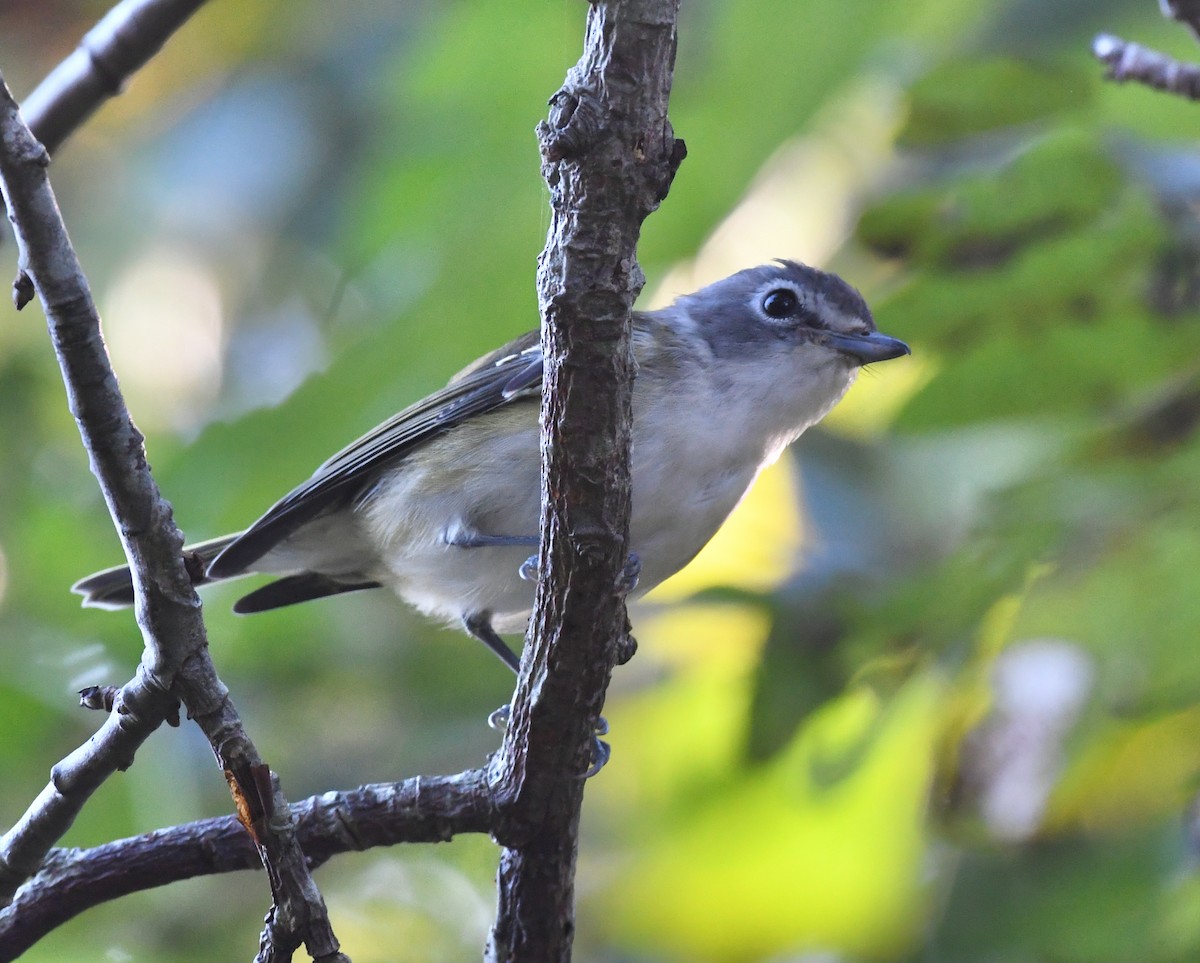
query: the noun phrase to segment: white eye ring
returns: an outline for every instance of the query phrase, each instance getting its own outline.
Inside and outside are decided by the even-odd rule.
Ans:
[[[778,279],[764,286],[756,293],[754,305],[766,323],[774,325],[782,324],[790,326],[799,323],[806,323],[812,314],[811,308],[806,304],[806,292],[796,284]]]

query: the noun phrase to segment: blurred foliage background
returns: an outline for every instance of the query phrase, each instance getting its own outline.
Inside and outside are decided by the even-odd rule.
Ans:
[[[1106,29],[1199,60],[1200,47],[1149,0],[745,0],[684,2],[672,118],[691,153],[641,245],[649,305],[769,257],[794,257],[840,271],[865,291],[882,329],[911,342],[914,357],[867,371],[842,406],[769,473],[704,556],[632,613],[641,647],[609,694],[614,760],[588,787],[579,875],[579,960],[1184,962],[1200,956],[1200,881],[1188,812],[1200,772],[1200,155],[1200,107],[1139,88],[1107,85],[1087,52],[1093,32]],[[474,356],[536,324],[533,269],[548,220],[532,129],[580,48],[585,5],[567,0],[427,2],[248,0],[211,4],[53,159],[53,183],[101,308],[112,355],[160,482],[192,539],[240,528],[349,439],[438,385]],[[506,671],[481,645],[427,624],[389,596],[371,592],[240,620],[228,612],[238,587],[206,595],[216,664],[290,796],[478,765],[497,742],[483,720],[512,690]],[[78,577],[119,560],[119,548],[80,448],[36,307],[0,323],[0,818],[10,826],[45,783],[50,765],[87,737],[99,720],[75,706],[74,689],[128,678],[141,648],[130,615],[81,610],[66,589]],[[346,856],[319,870],[338,933],[355,962],[476,960],[491,918],[495,847],[485,838]],[[175,885],[87,912],[28,953],[29,960],[200,961],[247,958],[267,903],[265,880],[252,873]],[[81,847],[230,809],[228,795],[201,736],[189,726],[157,733],[129,772],[107,782],[64,841]],[[0,68],[18,97],[25,96],[107,8],[94,0],[10,0],[0,8]],[[4,244],[0,273],[13,274],[14,246]]]

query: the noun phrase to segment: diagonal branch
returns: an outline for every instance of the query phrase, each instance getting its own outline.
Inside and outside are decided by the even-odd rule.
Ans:
[[[1100,34],[1093,40],[1093,55],[1107,66],[1107,77],[1118,82],[1132,81],[1194,100],[1200,99],[1200,66],[1180,62],[1163,53],[1109,34]]]
[[[53,929],[92,906],[132,893],[195,877],[256,868],[262,865],[252,843],[235,817],[227,816],[186,824],[84,850],[53,850],[40,871],[18,892],[12,904],[0,912],[0,959],[12,959]],[[313,869],[337,854],[406,842],[442,842],[464,832],[488,832],[492,809],[484,770],[472,770],[454,776],[412,778],[399,783],[364,786],[354,790],[311,797],[290,807],[299,839]]]
[[[619,576],[626,561],[629,516],[632,358],[629,331],[632,306],[644,281],[635,256],[642,221],[664,199],[683,152],[666,117],[674,61],[678,0],[617,0],[589,5],[584,54],[551,101],[550,121],[538,128],[545,177],[550,188],[552,219],[538,274],[546,370],[543,390],[542,573],[509,728],[493,769],[501,820],[495,835],[506,845],[498,871],[499,909],[486,954],[490,960],[568,960],[574,924],[573,881],[583,780],[606,687],[628,628]]]
[[[135,678],[124,686],[100,732],[52,769],[51,781],[19,821],[0,841],[0,904],[8,904],[18,885],[34,871],[98,786],[115,771],[131,766],[136,749],[174,708],[178,697],[207,735],[233,791],[242,821],[254,836],[271,880],[274,903],[270,930],[286,943],[303,938],[315,959],[342,960],[323,903],[305,863],[282,792],[245,731],[210,658],[199,603],[182,559],[182,536],[151,475],[140,434],[132,422],[109,363],[90,290],[65,229],[46,172],[49,156],[24,124],[16,104],[0,76],[0,183],[19,246],[18,305],[31,285],[40,298],[62,372],[70,406],[133,571],[137,617],[146,647]]]
[[[128,79],[148,62],[206,0],[121,0],[81,41],[76,50],[54,69],[24,101],[23,110],[26,121],[38,139],[51,154],[108,99],[120,93]]]

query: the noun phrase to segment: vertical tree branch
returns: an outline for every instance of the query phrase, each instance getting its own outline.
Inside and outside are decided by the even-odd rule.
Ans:
[[[19,246],[20,274],[15,289],[19,305],[31,284],[42,303],[74,417],[131,566],[145,651],[135,679],[123,687],[107,720],[95,737],[53,768],[51,781],[15,827],[0,839],[0,902],[7,904],[106,777],[131,765],[136,749],[182,700],[208,737],[228,779],[244,824],[252,833],[271,879],[274,904],[269,932],[286,945],[304,939],[315,959],[342,960],[322,901],[296,840],[294,823],[276,780],[260,758],[210,660],[200,606],[182,558],[182,536],[151,475],[140,435],[130,418],[107,355],[87,281],[67,235],[45,170],[50,157],[23,122],[16,104],[0,76],[0,183]]]
[[[641,222],[665,197],[682,152],[666,116],[675,55],[678,0],[616,0],[589,6],[584,54],[552,99],[549,123],[538,125],[544,175],[551,191],[552,222],[539,264],[538,283],[544,326],[542,577],[508,733],[493,768],[502,824],[496,836],[505,844],[498,874],[498,913],[487,951],[491,960],[568,960],[573,932],[573,881],[579,813],[595,727],[627,622],[618,582],[627,556],[632,363],[629,335],[631,309],[644,281],[635,257]]]

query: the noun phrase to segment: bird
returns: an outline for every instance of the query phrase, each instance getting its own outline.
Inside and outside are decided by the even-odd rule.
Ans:
[[[540,459],[539,408],[544,361],[538,331],[533,331],[480,358],[451,378],[445,387],[401,411],[332,456],[243,531],[186,547],[199,586],[259,573],[278,577],[237,600],[234,612],[254,613],[343,593],[386,587],[425,614],[467,630],[515,672],[520,660],[501,635],[524,630],[531,612],[539,539]],[[632,392],[631,510],[628,582],[636,597],[685,566],[714,535],[754,482],[757,475],[842,398],[861,367],[910,354],[907,343],[879,332],[860,292],[836,275],[787,259],[736,272],[658,310],[633,312],[631,334],[636,371]],[[88,607],[119,608],[134,604],[132,577],[127,565],[89,575],[71,587]]]

